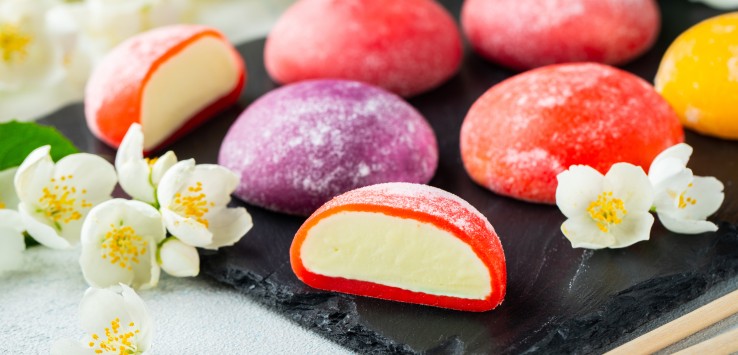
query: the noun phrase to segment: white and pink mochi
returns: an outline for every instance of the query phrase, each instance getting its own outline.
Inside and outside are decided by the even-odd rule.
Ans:
[[[246,202],[272,210],[295,215],[309,215],[333,197],[356,188],[386,182],[428,183],[433,176],[438,164],[438,147],[433,130],[420,113],[398,96],[377,87],[353,81],[335,80],[303,81],[277,89],[263,96],[243,112],[227,133],[220,150],[219,163],[241,174],[241,181],[235,195]]]

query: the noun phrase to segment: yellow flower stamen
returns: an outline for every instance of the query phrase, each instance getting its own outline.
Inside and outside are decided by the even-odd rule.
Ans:
[[[596,222],[598,228],[603,232],[609,232],[610,226],[619,224],[623,221],[622,218],[628,213],[625,208],[622,200],[617,198],[612,198],[613,192],[604,192],[599,195],[598,196],[597,200],[591,202],[588,207],[587,211],[592,219]]]
[[[22,61],[27,55],[27,47],[32,41],[32,37],[21,32],[17,25],[10,24],[5,24],[0,27],[0,52],[2,52],[2,58],[4,62],[8,64],[12,63],[16,56]]]
[[[137,235],[134,229],[129,226],[124,226],[119,228],[111,223],[111,228],[104,237],[101,246],[104,253],[102,258],[109,260],[111,264],[116,265],[132,271],[133,264],[137,264],[140,262],[139,257],[145,254],[148,247],[148,242],[144,240],[141,236]]]
[[[144,159],[149,166],[149,167],[153,167],[154,164],[158,161],[158,157],[153,157],[155,158],[144,158]]]
[[[688,189],[684,191],[679,195],[678,206],[679,209],[683,209],[687,207],[689,205],[695,205],[697,202],[697,200],[691,197],[686,197],[685,195],[689,188],[693,187],[693,183],[690,183],[687,188]]]
[[[5,203],[4,203],[0,201],[0,209],[5,209],[6,207]]]
[[[120,318],[116,318],[111,322],[111,326],[105,328],[105,339],[98,341],[101,337],[96,334],[92,334],[92,338],[94,341],[89,343],[90,348],[94,349],[95,353],[99,354],[108,353],[116,353],[120,355],[129,354],[134,354],[138,353],[137,345],[131,340],[135,340],[135,336],[140,333],[140,330],[136,328],[133,322],[130,323],[126,332],[121,332]]]
[[[73,180],[73,175],[67,175],[60,178],[61,182],[53,178],[49,181],[52,183],[42,189],[42,195],[39,199],[37,212],[41,213],[46,217],[53,221],[57,229],[61,230],[61,223],[67,224],[73,221],[81,220],[82,216],[81,210],[92,207],[92,204],[80,197],[77,193],[77,189],[69,184]],[[86,190],[82,190],[81,195],[86,194]]]
[[[203,190],[201,182],[197,182],[196,185],[189,186],[185,194],[176,193],[171,207],[170,208],[171,210],[189,218],[193,218],[207,227],[209,227],[209,221],[204,216],[209,211],[209,207],[213,207],[215,205],[213,202],[209,202],[206,198],[207,196],[201,191]]]

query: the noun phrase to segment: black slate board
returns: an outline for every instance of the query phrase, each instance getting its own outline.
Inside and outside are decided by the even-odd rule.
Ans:
[[[508,261],[508,291],[505,302],[496,310],[484,313],[467,313],[317,291],[299,282],[290,269],[288,251],[293,235],[304,219],[272,213],[246,204],[255,221],[255,228],[237,245],[217,252],[202,252],[202,270],[204,275],[228,284],[301,324],[347,347],[360,352],[403,353],[518,353],[522,352],[569,353],[601,352],[610,348],[615,341],[638,331],[639,326],[698,296],[717,283],[738,275],[738,233],[732,223],[738,222],[738,167],[738,142],[729,142],[689,133],[686,140],[696,149],[690,165],[697,175],[714,175],[726,184],[726,202],[712,219],[724,222],[718,232],[695,236],[675,235],[663,229],[657,221],[650,242],[642,242],[623,250],[587,251],[573,248],[558,230],[565,217],[554,207],[531,204],[498,196],[474,184],[466,175],[461,165],[458,136],[462,120],[471,104],[492,85],[516,73],[486,62],[468,52],[461,72],[441,88],[409,100],[428,118],[438,137],[441,154],[439,169],[431,184],[455,193],[468,201],[486,215],[499,233]],[[170,147],[182,158],[195,157],[200,164],[216,162],[219,145],[229,126],[247,105],[276,86],[265,73],[262,57],[263,40],[238,46],[249,68],[248,85],[238,104]],[[657,45],[645,55],[625,68],[650,81],[667,46],[680,32],[701,19],[715,15],[718,11],[684,1],[662,0],[663,28]],[[76,104],[62,109],[41,121],[56,126],[82,150],[99,154],[111,160],[115,152],[91,136],[85,126],[82,104]],[[458,16],[461,0],[443,1],[454,14]]]

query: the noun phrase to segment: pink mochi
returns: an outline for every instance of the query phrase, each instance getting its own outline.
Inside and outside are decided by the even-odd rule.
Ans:
[[[265,47],[265,64],[269,74],[276,82],[291,83],[308,79],[344,79],[361,81],[382,87],[403,96],[412,96],[431,89],[441,84],[456,73],[462,61],[462,40],[457,24],[449,13],[433,0],[364,0],[360,1],[312,0],[302,0],[297,2],[284,13],[269,34]]]
[[[475,51],[489,60],[514,69],[524,70],[556,63],[590,61],[616,65],[630,61],[650,48],[656,40],[660,27],[660,13],[655,0],[466,0],[463,6],[461,19],[464,31]]]
[[[286,86],[267,93],[246,109],[231,127],[225,137],[219,153],[219,163],[241,175],[241,181],[235,195],[246,202],[278,212],[307,216],[333,197],[356,188],[386,182],[428,183],[433,176],[438,164],[438,146],[433,130],[421,114],[399,97],[382,89],[363,83],[339,80],[313,80]]]

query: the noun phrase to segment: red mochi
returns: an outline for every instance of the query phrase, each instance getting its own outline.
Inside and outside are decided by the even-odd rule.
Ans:
[[[572,165],[589,165],[604,174],[616,162],[627,162],[640,166],[647,172],[653,159],[665,149],[684,140],[684,133],[677,116],[667,102],[645,81],[627,72],[601,64],[582,63],[547,66],[517,75],[492,87],[473,104],[462,125],[460,139],[462,160],[467,171],[475,182],[497,193],[532,202],[554,203],[557,184],[556,175]]]
[[[406,183],[385,183],[352,190],[335,198],[324,205],[306,220],[295,236],[290,251],[292,269],[300,280],[315,288],[403,302],[460,310],[481,312],[493,309],[503,302],[506,291],[507,280],[505,256],[498,236],[486,218],[466,201],[448,192],[425,185]],[[332,232],[325,226],[350,214],[356,216],[347,227],[334,223]],[[400,279],[379,281],[383,272],[393,272]],[[361,277],[351,277],[346,274],[352,267],[360,269]],[[461,264],[456,256],[461,248],[466,250]],[[323,249],[325,255],[315,256],[315,245]],[[439,249],[438,236],[450,243]],[[333,269],[323,267],[330,264],[330,259],[338,260]],[[469,285],[475,285],[474,295],[469,295]]]
[[[462,9],[462,22],[464,31],[474,50],[487,59],[508,67],[521,70],[557,63],[591,61],[615,65],[624,63],[640,55],[654,44],[660,28],[660,15],[658,7],[654,0],[550,0],[546,1],[532,0],[466,0]]]
[[[97,138],[114,148],[118,147],[131,124],[140,122],[145,136],[144,150],[148,152],[167,145],[189,132],[227,107],[236,102],[244,86],[246,78],[245,64],[237,51],[219,31],[210,27],[198,25],[174,25],[159,28],[136,35],[123,42],[111,51],[94,70],[87,84],[85,98],[85,113],[88,127]]]
[[[436,87],[451,77],[459,68],[462,57],[462,41],[457,25],[448,12],[433,0],[383,0],[361,1],[303,0],[297,2],[284,13],[268,36],[265,48],[265,65],[271,77],[281,83],[291,83],[308,79],[332,78],[361,81],[382,87],[403,96],[411,96]]]

